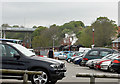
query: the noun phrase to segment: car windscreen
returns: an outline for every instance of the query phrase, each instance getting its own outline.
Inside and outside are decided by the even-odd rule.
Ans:
[[[30,50],[18,44],[17,44],[12,45],[16,48],[22,53],[26,56],[34,56],[36,54],[31,51],[28,51]]]

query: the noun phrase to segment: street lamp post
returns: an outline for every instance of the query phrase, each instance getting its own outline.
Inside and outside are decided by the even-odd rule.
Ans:
[[[70,40],[70,36],[69,39],[69,52],[70,50],[70,44],[71,46]]]
[[[94,28],[92,29],[93,33],[93,46],[94,44]]]
[[[93,33],[93,43],[92,47],[93,49],[95,45],[94,44],[94,28],[92,29]]]
[[[54,49],[55,44],[55,40],[59,39],[58,38],[55,34],[52,38],[53,40],[53,52],[55,48]]]
[[[55,38],[53,36],[53,52],[54,50],[54,42]]]

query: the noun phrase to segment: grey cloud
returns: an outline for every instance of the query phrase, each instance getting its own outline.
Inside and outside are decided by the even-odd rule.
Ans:
[[[74,20],[80,20],[84,22],[86,23],[84,24],[90,24],[99,16],[105,16],[110,18],[111,19],[115,19],[113,20],[117,21],[117,4],[115,1],[114,3],[112,2],[78,2],[71,3],[71,2],[38,2],[39,3],[35,2],[7,2],[3,4],[3,21],[4,23],[13,24],[18,24],[23,25],[25,20],[26,25],[30,27],[35,24],[37,25],[41,25],[48,26],[48,25],[56,23],[57,24],[62,24],[69,21]]]

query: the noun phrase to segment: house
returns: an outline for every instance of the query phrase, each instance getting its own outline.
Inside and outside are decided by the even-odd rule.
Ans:
[[[70,45],[68,46],[73,45],[74,45],[78,39],[76,36],[76,34],[72,33],[74,34],[65,34],[65,38],[63,38],[63,42],[62,40],[61,45]]]
[[[112,41],[112,48],[115,49],[120,50],[120,37],[116,39],[117,40]]]

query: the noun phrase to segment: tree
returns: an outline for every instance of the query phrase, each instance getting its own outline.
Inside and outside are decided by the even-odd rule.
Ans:
[[[46,28],[47,30],[47,27],[39,26],[38,27],[32,34],[33,37],[41,35],[41,31],[42,33]]]
[[[55,24],[51,25],[50,28],[48,28],[40,26],[33,32],[33,39],[32,43],[33,47],[46,47],[54,45],[53,44],[53,37],[56,36],[57,40],[55,42],[55,47],[57,45],[61,45],[61,43],[64,37],[65,37],[65,33],[69,33],[67,34],[72,33],[76,33],[78,37],[80,36],[81,32],[80,32],[84,26],[84,23],[80,21],[71,21],[71,22],[63,24],[62,26],[58,26]]]
[[[36,28],[38,27],[34,25],[32,28]]]
[[[25,27],[21,25],[20,28],[24,28]]]
[[[3,24],[0,26],[5,27],[11,27],[7,24]]]
[[[92,43],[92,36],[91,31],[91,27],[88,27],[84,29],[80,32],[79,36],[80,35],[78,38],[78,42],[77,40],[76,45],[79,45],[80,44],[86,47],[91,47]]]
[[[111,42],[111,37],[115,35],[115,21],[110,20],[106,17],[98,17],[100,18],[96,18],[98,19],[93,23],[91,27],[94,28],[95,32],[94,31],[95,38],[94,36],[95,40],[95,45],[98,46],[105,46],[110,44]],[[91,31],[92,33],[92,30]]]
[[[13,28],[19,28],[19,25],[13,25]]]
[[[115,36],[116,32],[115,34],[115,30],[117,29],[116,23],[115,25],[115,21],[111,20],[106,17],[100,17],[98,18],[97,18],[95,22],[90,26],[89,26],[82,30],[78,36],[79,36],[79,39],[76,44],[80,44],[79,43],[87,47],[92,47],[90,46],[94,43],[92,43],[93,37],[93,33],[92,29],[94,28],[95,32],[94,30],[94,40],[95,46],[103,47],[107,45],[111,45],[112,40],[110,39]]]
[[[53,44],[53,36],[57,35],[56,36],[57,38],[58,31],[58,27],[54,25],[53,25],[51,26],[49,27],[51,28],[45,28],[44,30],[44,27],[42,27],[44,31],[43,31],[40,29],[35,29],[37,30],[33,33],[37,32],[35,33],[39,33],[35,35],[37,36],[34,35],[32,43],[33,47],[46,47],[54,45]],[[60,43],[59,42],[55,42],[55,43],[56,46],[57,44],[56,43]]]
[[[80,37],[81,31],[84,27],[84,23],[81,21],[71,21],[68,23],[66,23],[61,26],[60,25],[59,31],[61,32],[60,37],[64,38],[66,32],[67,33],[71,33],[71,32],[76,34],[77,37]]]

